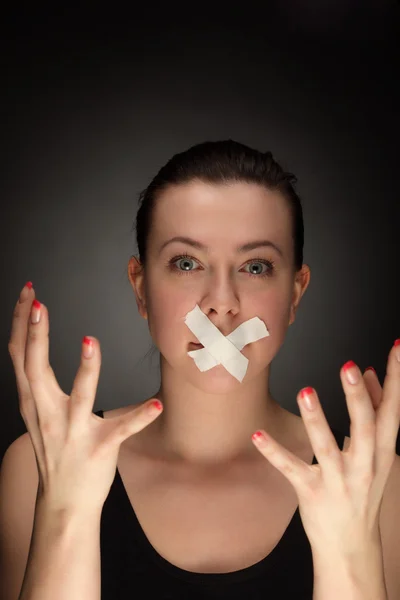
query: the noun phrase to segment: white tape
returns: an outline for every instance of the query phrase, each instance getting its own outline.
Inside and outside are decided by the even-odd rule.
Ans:
[[[232,332],[228,336],[224,336],[196,303],[195,308],[188,312],[184,320],[188,327],[204,347],[197,350],[189,351],[188,355],[193,359],[200,371],[204,372],[220,364],[233,376],[241,382],[245,376],[249,360],[240,352],[244,346],[270,335],[265,324],[260,318],[254,317],[242,323]]]

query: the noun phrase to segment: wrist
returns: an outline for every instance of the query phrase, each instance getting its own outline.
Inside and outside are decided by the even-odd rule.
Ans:
[[[96,524],[100,523],[102,508],[87,510],[89,509],[78,507],[72,509],[66,506],[55,506],[47,497],[39,497],[36,503],[34,525],[42,527],[53,531],[55,536],[66,533],[71,530],[91,528]]]
[[[382,549],[380,545],[372,544],[369,546],[365,546],[357,553],[350,556],[333,552],[329,553],[318,554],[313,551],[314,585],[313,600],[327,600],[340,598],[342,600],[387,600],[387,593],[384,576],[383,559]]]
[[[100,539],[100,531],[101,511],[93,510],[83,510],[77,511],[54,505],[48,498],[37,498],[32,536],[27,563],[19,600],[69,600],[73,598],[82,598],[99,599],[101,582]]]

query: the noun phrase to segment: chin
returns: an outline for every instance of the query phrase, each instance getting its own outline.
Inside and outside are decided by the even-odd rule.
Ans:
[[[190,380],[193,386],[201,390],[206,393],[214,395],[217,394],[226,394],[233,391],[237,391],[238,387],[243,386],[247,381],[249,377],[249,367],[241,383],[221,365],[220,365],[201,373],[193,361],[193,370],[190,368],[190,378],[186,374],[185,378]]]

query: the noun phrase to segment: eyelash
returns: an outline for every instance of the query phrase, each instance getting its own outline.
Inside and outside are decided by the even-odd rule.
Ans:
[[[256,262],[262,263],[268,266],[270,270],[264,273],[258,274],[247,273],[249,276],[259,278],[267,277],[271,277],[275,269],[275,262],[260,258],[253,258],[245,264]],[[197,262],[199,262],[191,256],[187,254],[184,254],[177,256],[168,261],[167,265],[171,268],[171,270],[180,275],[189,275],[194,271],[183,271],[177,268],[173,263],[181,259],[188,258]]]

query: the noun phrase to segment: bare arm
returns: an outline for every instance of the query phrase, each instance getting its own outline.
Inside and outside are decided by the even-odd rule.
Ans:
[[[88,514],[82,511],[71,514],[62,514],[53,510],[42,501],[37,502],[32,538],[28,560],[19,600],[68,600],[82,598],[86,600],[100,600],[101,594],[100,559],[100,524],[101,512],[95,512]]]
[[[38,475],[38,487],[30,546],[22,583],[20,588],[22,558],[9,550],[5,542],[12,534],[9,527],[0,537],[0,549],[8,564],[19,563],[14,566],[16,575],[8,578],[7,589],[19,591],[19,600],[99,600],[101,593],[100,562],[100,525],[102,509],[115,476],[120,445],[128,438],[140,431],[159,416],[163,405],[157,400],[148,402],[120,417],[105,420],[92,413],[101,365],[100,345],[97,338],[85,336],[81,344],[81,361],[70,396],[63,392],[49,363],[49,321],[47,307],[35,299],[32,286],[24,286],[14,310],[9,350],[15,370],[19,399],[20,412],[28,431],[36,459]],[[0,522],[7,522],[7,513],[15,514],[10,502],[15,486],[2,483],[8,498],[0,503]],[[13,475],[8,467],[5,471],[13,484]],[[27,548],[21,540],[18,549]]]
[[[378,542],[361,548],[357,556],[345,558],[341,556],[327,553],[325,557],[313,555],[314,571],[314,577],[313,600],[335,600],[339,598],[343,600],[389,600],[384,576],[382,547]]]

